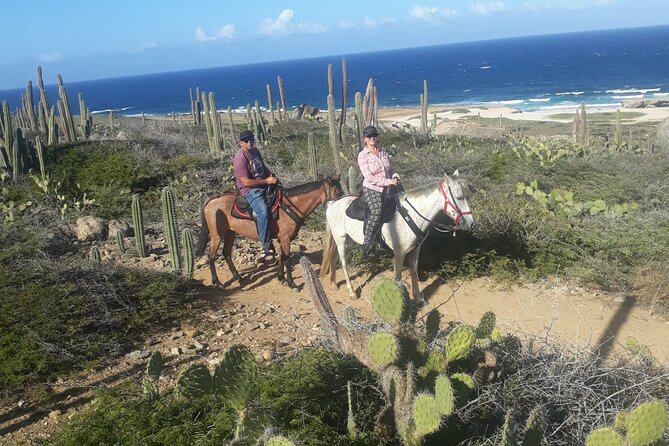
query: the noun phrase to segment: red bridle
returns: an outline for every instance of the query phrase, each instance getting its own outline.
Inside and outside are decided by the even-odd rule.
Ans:
[[[443,211],[444,215],[448,216],[447,210],[449,205],[454,209],[456,213],[456,217],[454,221],[455,226],[457,226],[461,218],[467,215],[471,215],[472,211],[462,212],[458,206],[448,198],[448,194],[446,192],[444,188],[444,184],[443,180],[439,182],[439,189],[444,197],[445,201]],[[448,191],[451,197],[455,198],[449,184],[448,187]]]

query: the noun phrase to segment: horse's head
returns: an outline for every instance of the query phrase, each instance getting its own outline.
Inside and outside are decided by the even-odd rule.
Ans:
[[[326,202],[337,199],[343,195],[343,191],[340,180],[341,176],[340,174],[334,177],[328,177],[323,181],[324,191],[324,202]]]
[[[453,220],[456,227],[460,227],[465,229],[469,229],[473,226],[474,222],[473,216],[464,193],[464,188],[459,179],[459,172],[457,168],[451,176],[445,174],[442,180],[439,184],[440,191],[444,199],[444,214],[448,215]]]

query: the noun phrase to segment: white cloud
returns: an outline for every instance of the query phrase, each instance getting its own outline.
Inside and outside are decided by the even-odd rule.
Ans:
[[[294,33],[318,33],[326,31],[326,27],[318,23],[296,22],[293,20],[295,13],[293,9],[283,9],[276,19],[268,18],[264,19],[261,23],[259,30],[260,34],[273,35],[286,35]]]
[[[356,26],[354,22],[346,20],[340,20],[338,23],[338,27],[344,29],[350,29],[355,27]]]
[[[486,2],[482,2],[474,3],[470,4],[470,11],[475,14],[485,15],[489,14],[503,11],[507,9],[507,7],[505,3],[501,1],[488,1]]]
[[[372,19],[368,17],[365,17],[362,22],[362,26],[369,29],[376,29],[380,26],[387,24],[391,24],[397,22],[397,19],[389,17],[384,17],[376,19]]]
[[[61,60],[63,57],[62,53],[58,51],[55,51],[51,52],[41,53],[39,56],[39,60],[43,62],[55,62]]]
[[[195,40],[198,42],[217,41],[221,40],[232,39],[236,31],[236,26],[232,24],[227,24],[217,29],[216,29],[213,35],[207,35],[205,30],[201,27],[196,28],[195,33]]]
[[[437,21],[443,18],[452,18],[457,16],[458,12],[454,10],[444,8],[442,9],[435,7],[423,6],[415,5],[410,12],[410,16],[416,19],[430,22]]]

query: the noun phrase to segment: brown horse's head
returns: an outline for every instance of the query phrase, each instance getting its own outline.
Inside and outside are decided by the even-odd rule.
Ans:
[[[325,202],[337,199],[343,195],[343,191],[340,180],[341,176],[340,174],[334,177],[328,177],[323,181],[324,191],[324,202]]]

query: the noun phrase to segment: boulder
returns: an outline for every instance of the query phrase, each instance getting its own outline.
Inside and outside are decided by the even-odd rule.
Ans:
[[[641,108],[664,107],[669,107],[669,99],[648,99],[638,100],[624,100],[622,104],[624,108]]]
[[[292,113],[292,118],[298,120],[305,118],[314,118],[319,114],[320,110],[316,107],[306,104],[300,104]]]
[[[75,233],[78,241],[87,241],[102,240],[106,238],[108,233],[108,226],[107,222],[100,218],[91,216],[77,218]]]

